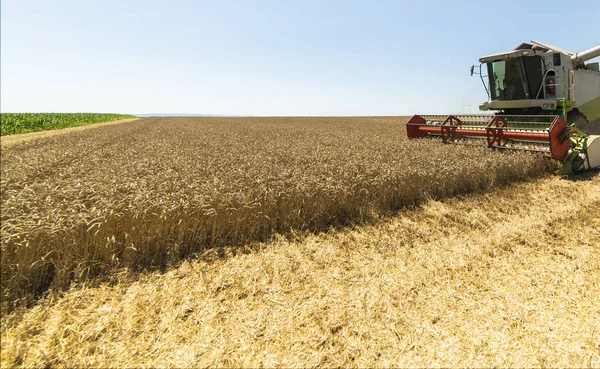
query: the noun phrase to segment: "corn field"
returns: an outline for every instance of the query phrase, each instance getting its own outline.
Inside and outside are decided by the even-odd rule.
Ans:
[[[408,141],[403,118],[356,118],[147,118],[126,124],[110,126],[19,144],[2,149],[1,203],[2,297],[4,308],[31,302],[50,289],[64,289],[72,282],[107,276],[118,270],[137,271],[166,268],[182,259],[215,247],[244,245],[251,242],[268,240],[276,234],[290,235],[297,231],[319,232],[330,227],[365,222],[426,200],[476,192],[549,173],[555,167],[551,161],[537,154],[525,153],[500,153],[486,148],[445,145],[427,140]]]
[[[102,122],[111,121],[135,117],[129,115],[115,114],[87,113],[0,113],[1,126],[0,135],[4,136],[8,135],[39,131],[60,129],[77,126],[82,126]]]

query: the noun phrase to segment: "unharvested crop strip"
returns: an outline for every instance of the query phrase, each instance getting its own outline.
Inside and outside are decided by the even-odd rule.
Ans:
[[[110,126],[15,145],[2,150],[1,204],[2,208],[2,304],[13,305],[17,300],[30,301],[52,287],[63,288],[73,281],[104,275],[121,268],[136,270],[163,268],[190,255],[213,247],[267,240],[276,233],[287,234],[295,230],[319,231],[333,225],[361,222],[426,200],[485,190],[509,183],[547,174],[554,165],[541,156],[524,153],[506,154],[475,148],[407,140],[401,118],[149,118],[123,125]]]

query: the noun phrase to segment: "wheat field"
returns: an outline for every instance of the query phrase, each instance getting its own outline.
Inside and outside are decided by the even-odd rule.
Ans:
[[[281,237],[268,242],[206,251],[198,260],[189,260],[165,273],[145,272],[134,278],[121,274],[118,281],[94,286],[88,283],[75,284],[64,294],[45,297],[35,307],[2,317],[1,367],[362,367],[600,367],[600,216],[600,172],[590,174],[569,179],[550,177],[509,185],[480,194],[425,201],[422,205],[367,225],[333,229],[291,240]]]
[[[164,270],[185,258],[222,246],[242,246],[250,242],[268,240],[276,234],[291,236],[301,231],[318,232],[336,226],[362,223],[427,200],[486,190],[512,182],[547,175],[556,165],[542,156],[525,153],[500,153],[481,148],[442,145],[437,142],[409,141],[406,137],[403,118],[358,118],[152,118],[3,146],[1,186],[2,224],[2,304],[7,310],[21,304],[30,304],[50,290],[60,291],[73,282],[109,278],[116,271]]]

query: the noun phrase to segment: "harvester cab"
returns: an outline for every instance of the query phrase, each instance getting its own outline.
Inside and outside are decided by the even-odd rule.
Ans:
[[[600,167],[600,97],[600,70],[598,62],[585,64],[589,60],[600,56],[600,45],[579,53],[573,53],[554,46],[532,41],[518,46],[513,50],[481,57],[479,66],[471,66],[471,75],[478,73],[489,98],[479,106],[480,110],[489,113],[480,115],[440,116],[413,116],[407,124],[407,133],[409,138],[432,136],[441,138],[444,143],[458,143],[478,140],[494,148],[548,152],[563,163],[560,173],[567,173]]]

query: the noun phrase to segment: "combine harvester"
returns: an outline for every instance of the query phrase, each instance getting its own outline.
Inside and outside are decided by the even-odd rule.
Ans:
[[[471,75],[479,74],[488,95],[488,101],[479,105],[481,111],[498,111],[495,115],[472,115],[428,116],[415,115],[407,123],[408,138],[418,138],[430,136],[439,137],[445,143],[468,143],[481,142],[492,148],[548,152],[564,165],[557,173],[568,174],[593,168],[600,168],[600,70],[598,62],[585,64],[589,60],[600,56],[600,45],[579,53],[572,53],[553,46],[531,41],[532,44],[524,43],[511,51],[486,56],[479,59],[480,63],[477,74],[475,65],[471,67]]]

